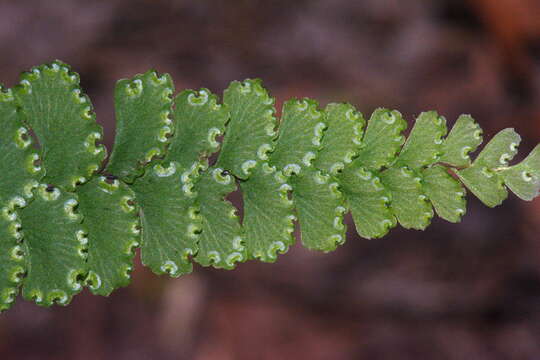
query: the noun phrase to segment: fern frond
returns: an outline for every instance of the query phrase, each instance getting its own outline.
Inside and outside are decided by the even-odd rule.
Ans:
[[[293,221],[295,219],[293,203],[288,197],[288,192],[291,188],[283,174],[267,163],[260,161],[254,168],[250,169],[250,176],[248,180],[241,182],[241,187],[244,203],[244,220],[243,225],[245,232],[245,243],[249,257],[268,262],[274,262],[278,252],[284,253],[294,241],[292,234],[294,230]]]
[[[482,131],[470,115],[461,115],[447,136],[446,119],[433,111],[420,114],[407,138],[402,134],[408,125],[398,111],[378,108],[367,121],[351,104],[331,103],[321,110],[316,100],[295,98],[284,103],[280,122],[276,119],[273,99],[258,80],[234,81],[224,93],[223,104],[208,89],[186,90],[173,98],[174,86],[171,77],[151,71],[117,83],[115,95],[118,128],[112,153],[105,170],[98,171],[107,151],[95,142],[103,137],[101,128],[96,122],[89,99],[79,87],[79,77],[66,65],[58,61],[25,72],[15,90],[0,89],[0,119],[4,130],[0,135],[0,312],[10,307],[21,287],[23,297],[46,307],[54,303],[65,305],[86,285],[95,294],[106,295],[129,282],[135,248],[140,246],[142,263],[156,273],[175,277],[192,272],[193,262],[227,270],[250,258],[272,263],[294,243],[295,221],[299,224],[302,244],[309,249],[330,252],[345,241],[346,227],[342,219],[350,211],[360,237],[377,239],[399,224],[410,229],[426,229],[435,213],[449,222],[459,222],[466,211],[466,188],[490,208],[500,204],[508,196],[508,188],[523,200],[533,200],[540,192],[540,144],[520,164],[508,164],[516,154],[521,137],[512,129],[505,129],[492,138],[473,161],[469,155],[482,143]],[[226,197],[240,188],[243,198],[243,221]],[[39,139],[39,150],[32,147],[31,131]],[[216,164],[210,165],[211,156],[219,151]],[[216,139],[223,134],[223,147]]]
[[[31,71],[22,74],[20,83],[14,90],[17,105],[20,106],[23,119],[36,135],[41,147],[43,168],[46,172],[43,181],[63,188],[68,191],[74,191],[76,186],[85,182],[98,170],[106,156],[106,151],[104,145],[96,145],[96,140],[102,139],[102,128],[96,123],[92,105],[88,96],[83,93],[79,86],[79,75],[72,72],[67,65],[59,61],[55,61],[49,65],[34,67]]]
[[[114,174],[127,183],[132,183],[136,177],[142,175],[145,166],[154,156],[163,155],[173,129],[172,122],[170,116],[172,109],[172,98],[174,91],[172,81],[169,75],[159,76],[155,71],[151,70],[144,74],[137,75],[131,79],[125,79],[118,81],[115,91],[115,101],[116,117],[118,124],[115,140],[115,144],[105,171],[110,174]]]
[[[130,278],[130,273],[133,267],[132,261],[135,254],[134,249],[139,245],[140,237],[138,210],[134,203],[135,195],[131,189],[125,184],[116,179],[107,179],[104,175],[93,179],[77,189],[79,205],[78,209],[84,216],[83,223],[86,229],[92,229],[87,233],[81,234],[83,241],[88,241],[88,251],[87,266],[88,272],[85,282],[94,294],[109,295],[114,289],[128,285]]]
[[[77,212],[78,196],[56,187],[52,187],[42,184],[35,191],[34,199],[20,213],[24,237],[22,242],[26,265],[26,275],[23,281],[22,294],[25,299],[34,301],[39,305],[49,306],[55,303],[63,305],[68,304],[73,296],[81,291],[83,287],[82,281],[88,273],[87,257],[88,253],[88,230],[81,224],[83,216]]]

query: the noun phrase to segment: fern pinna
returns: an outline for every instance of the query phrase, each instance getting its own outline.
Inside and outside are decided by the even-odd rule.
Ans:
[[[192,271],[192,262],[231,270],[237,263],[252,259],[271,262],[293,244],[295,221],[300,225],[303,246],[328,253],[344,242],[346,230],[343,218],[350,210],[360,237],[380,238],[398,224],[411,229],[426,229],[434,213],[451,222],[458,222],[466,211],[465,187],[489,207],[499,205],[507,196],[507,188],[526,201],[536,197],[540,189],[540,145],[518,165],[508,165],[516,153],[521,138],[510,128],[496,134],[473,161],[468,156],[482,143],[482,131],[470,116],[460,116],[447,136],[446,119],[433,111],[420,114],[407,139],[402,134],[407,125],[399,112],[378,108],[367,121],[351,104],[333,103],[322,109],[312,99],[290,100],[284,104],[280,122],[275,115],[274,102],[259,80],[233,81],[224,93],[223,104],[208,89],[182,91],[175,98],[172,78],[152,71],[118,82],[115,93],[117,128],[114,148],[105,168],[106,148],[95,143],[102,138],[102,128],[96,123],[90,99],[79,89],[79,76],[57,60],[23,74],[19,85],[0,91],[0,235],[0,310],[8,309],[21,289],[23,297],[40,305],[66,304],[86,286],[95,294],[106,295],[129,282],[135,250],[139,246],[143,263],[156,273],[176,277]],[[239,187],[243,195],[244,218],[241,223],[232,204],[224,198]],[[216,163],[209,166],[209,158],[220,149]],[[33,133],[40,146],[32,145]]]

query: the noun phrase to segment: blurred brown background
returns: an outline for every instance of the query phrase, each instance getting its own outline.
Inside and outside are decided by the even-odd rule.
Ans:
[[[501,208],[487,209],[471,196],[467,215],[461,224],[453,225],[437,219],[425,232],[396,229],[386,238],[367,242],[350,230],[348,242],[334,253],[323,255],[296,246],[273,265],[250,262],[231,272],[196,267],[193,274],[176,279],[155,276],[138,264],[131,285],[107,298],[81,293],[70,306],[45,309],[20,300],[12,310],[0,316],[0,359],[415,359],[540,359],[540,200],[525,204],[512,196]],[[177,89],[207,87],[220,94],[231,80],[261,76],[279,103],[290,97],[310,96],[322,101],[350,101],[367,115],[379,105],[399,109],[410,121],[423,110],[436,109],[452,123],[460,113],[471,113],[483,126],[487,139],[504,127],[514,127],[524,137],[521,158],[540,140],[540,2],[536,0],[386,0],[193,1],[169,0],[48,1],[0,0],[0,82],[13,87],[21,70],[58,58],[70,64],[81,74],[83,86],[93,100],[100,123],[104,126],[109,150],[114,134],[113,88],[116,80],[153,68],[173,75]]]

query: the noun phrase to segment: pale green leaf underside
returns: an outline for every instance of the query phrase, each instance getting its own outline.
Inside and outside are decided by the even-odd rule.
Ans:
[[[364,168],[376,170],[389,165],[394,161],[396,155],[401,148],[405,140],[402,132],[407,126],[407,124],[398,111],[392,111],[385,109],[377,109],[372,115],[370,119],[357,157],[353,163],[352,168],[364,167]]]
[[[397,225],[397,220],[388,207],[387,202],[388,194],[382,191],[377,192],[362,192],[347,194],[348,201],[353,219],[355,224],[356,230],[361,237],[369,239],[379,238],[385,236],[391,229]]]
[[[502,166],[508,166],[508,162],[517,154],[517,149],[521,141],[521,137],[511,128],[502,130],[498,133],[486,144],[484,148],[473,162],[473,166],[484,166],[488,169],[492,170]]]
[[[376,171],[372,171],[363,168],[353,171],[345,171],[338,177],[342,191],[346,198],[353,217],[358,234],[363,237],[369,239],[382,237],[387,234],[389,230],[397,225],[397,221],[389,206],[390,200],[390,193],[381,182],[380,173]]]
[[[88,272],[86,283],[94,294],[107,296],[115,289],[128,285],[133,264],[134,248],[138,245],[139,239],[138,218],[134,204],[134,194],[128,186],[118,180],[109,181],[104,177],[97,177],[77,189],[79,201],[79,211],[84,217],[83,224],[86,229],[91,229],[86,236],[88,243],[88,251],[87,264]]]
[[[73,190],[77,183],[83,183],[98,170],[106,155],[106,151],[104,145],[96,145],[96,140],[102,139],[102,128],[96,123],[92,105],[89,98],[80,91],[78,75],[71,72],[68,66],[60,62],[56,61],[51,64],[37,67],[22,75],[20,83],[14,91],[18,103],[22,108],[22,113],[25,121],[33,130],[37,137],[41,147],[42,166],[47,170],[43,182],[64,188],[69,191]]]
[[[442,137],[447,133],[446,124],[446,120],[435,112],[423,112],[417,119],[396,161],[412,169],[417,169],[432,164],[437,161],[441,153]]]
[[[236,81],[232,82],[229,87],[225,90],[223,98],[230,112],[230,121],[227,128],[217,165],[222,168],[228,170],[238,178],[245,179],[249,177],[249,170],[258,160],[266,160],[268,151],[273,150],[273,142],[276,135],[275,130],[277,125],[275,115],[274,100],[262,86],[261,81],[257,79],[253,80],[248,79],[241,83]]]
[[[410,228],[420,230],[425,229],[430,223],[433,213],[432,207],[422,189],[421,179],[417,173],[405,167],[397,168],[393,167],[381,173],[381,181],[391,194],[390,207],[400,224],[405,228]]]
[[[450,175],[445,167],[437,165],[426,169],[422,171],[423,186],[423,190],[433,205],[436,212],[441,218],[454,223],[459,222],[466,211],[465,190],[459,181],[455,179]]]
[[[1,125],[0,137],[0,206],[10,201],[20,201],[26,198],[32,197],[32,189],[43,176],[43,168],[33,163],[40,158],[36,151],[32,147],[32,140],[27,129],[19,118],[19,114],[16,110],[16,104],[11,90],[4,91],[0,85],[0,127]]]
[[[471,167],[461,171],[457,171],[456,173],[461,181],[475,196],[487,206],[492,207],[500,205],[507,197],[508,193],[504,185],[503,179],[497,174],[489,171],[479,166],[477,167]]]
[[[199,251],[195,257],[195,261],[204,266],[212,266],[216,268],[233,269],[237,262],[245,261],[247,257],[244,241],[243,231],[234,207],[230,202],[224,199],[226,195],[237,189],[234,179],[231,175],[223,174],[223,168],[211,168],[200,177],[194,187],[197,196],[197,203],[200,208],[200,215],[202,219],[202,230],[199,239]]]
[[[286,183],[286,178],[278,171],[271,167],[265,162],[260,162],[251,172],[249,179],[240,183],[244,204],[244,214],[243,225],[245,233],[245,245],[249,258],[258,259],[265,262],[275,262],[278,252],[282,253],[287,251],[294,241],[292,234],[294,230],[293,202],[288,198],[288,193],[291,189],[290,185]]]
[[[320,149],[313,165],[315,168],[320,169],[327,173],[335,175],[351,162],[356,155],[360,147],[362,139],[364,127],[366,122],[363,116],[352,105],[341,103],[330,103],[325,109],[326,116],[325,121],[327,128],[322,138]]]
[[[327,252],[335,250],[337,246],[343,244],[345,240],[346,227],[343,222],[343,216],[347,211],[344,197],[338,189],[338,184],[336,179],[328,175],[322,174],[320,170],[311,167],[303,171],[301,175],[293,178],[291,181],[293,188],[293,197],[300,226],[302,244],[309,249]]]
[[[223,134],[225,130],[225,125],[229,118],[229,114],[226,107],[218,103],[218,97],[206,89],[202,89],[198,91],[187,90],[183,91],[175,98],[173,115],[175,124],[175,132],[171,140],[165,160],[168,161],[174,161],[179,164],[180,168],[189,168],[194,164],[214,153],[219,149],[219,142],[217,142],[216,137]]]
[[[471,161],[469,154],[470,152],[474,152],[482,142],[482,130],[470,115],[461,115],[452,128],[449,134],[442,144],[442,154],[440,160],[442,162],[457,167],[465,167],[470,165]]]
[[[131,187],[135,194],[140,210],[142,233],[141,255],[143,264],[147,266],[154,272],[158,274],[167,273],[174,277],[192,272],[191,256],[195,255],[198,249],[198,232],[201,227],[201,221],[193,194],[191,194],[192,185],[189,179],[184,183],[181,179],[181,170],[175,163],[171,163],[167,166],[157,165],[148,168],[144,176],[137,179]]]
[[[65,192],[56,188],[48,191],[46,185],[40,185],[35,192],[34,200],[30,204],[20,211],[21,222],[23,226],[24,240],[23,245],[27,267],[27,274],[23,282],[23,295],[25,299],[34,301],[39,305],[48,306],[54,304],[67,305],[71,300],[72,296],[80,292],[82,288],[81,281],[86,273],[87,239],[85,235],[89,232],[81,226],[82,216],[76,212],[77,198],[75,194]]]
[[[160,76],[154,71],[149,71],[144,74],[137,75],[131,79],[125,79],[118,81],[115,91],[115,105],[117,125],[114,147],[105,171],[116,176],[129,183],[142,174],[144,166],[155,156],[164,155],[166,146],[173,131],[173,123],[171,119],[172,105],[172,98],[174,87],[172,80],[168,74]]]
[[[282,118],[279,129],[279,134],[274,151],[271,155],[270,160],[271,165],[276,166],[278,170],[282,170],[287,175],[294,173],[299,173],[301,168],[310,166],[321,146],[321,140],[326,127],[324,113],[318,109],[318,103],[310,99],[296,100],[292,99],[284,104],[282,114]]]

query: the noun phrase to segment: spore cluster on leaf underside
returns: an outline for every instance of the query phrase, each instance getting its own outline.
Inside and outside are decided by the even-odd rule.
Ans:
[[[521,162],[510,165],[521,139],[513,129],[502,130],[489,141],[473,161],[469,156],[482,143],[482,130],[470,115],[460,116],[448,132],[445,118],[432,111],[420,114],[407,138],[402,134],[408,125],[398,111],[378,108],[367,121],[350,103],[331,103],[322,109],[314,99],[294,99],[284,102],[280,121],[276,119],[274,101],[258,80],[233,81],[220,99],[207,89],[175,91],[171,77],[151,71],[118,82],[115,89],[116,141],[107,162],[106,148],[97,142],[103,138],[102,128],[97,124],[90,100],[79,87],[79,76],[59,60],[22,74],[20,83],[12,89],[0,88],[0,206],[0,311],[10,308],[18,293],[39,305],[66,304],[86,286],[95,294],[106,295],[129,283],[135,249],[140,248],[142,263],[158,275],[166,273],[174,277],[191,272],[193,263],[227,269],[252,258],[271,263],[294,243],[293,229],[299,225],[302,245],[310,249],[330,252],[345,241],[346,227],[342,219],[350,211],[359,236],[379,239],[399,223],[407,229],[426,229],[435,213],[449,222],[459,222],[466,210],[466,188],[489,207],[497,206],[508,196],[508,189],[526,201],[537,197],[540,189],[540,144]],[[242,222],[226,196],[240,188],[244,213]],[[215,164],[209,166],[209,158],[218,152]]]

